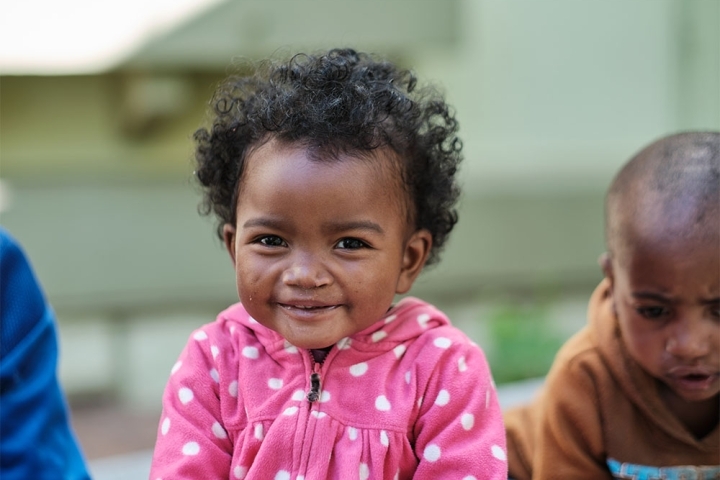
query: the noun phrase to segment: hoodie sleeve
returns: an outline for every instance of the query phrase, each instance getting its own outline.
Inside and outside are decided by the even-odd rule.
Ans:
[[[221,400],[220,375],[232,375],[227,370],[228,363],[221,361],[227,355],[218,355],[221,349],[227,353],[227,345],[218,345],[223,339],[221,334],[213,334],[218,324],[214,323],[196,330],[191,336],[179,358],[173,367],[163,395],[163,410],[160,420],[151,468],[151,478],[194,479],[229,479],[232,454],[232,444],[224,427],[221,410]]]
[[[432,347],[442,350],[439,360],[428,367],[433,370],[421,401],[419,416],[415,426],[415,450],[419,463],[414,478],[507,479],[506,444],[502,416],[495,389],[487,362],[482,351],[459,332],[446,329],[432,339]]]

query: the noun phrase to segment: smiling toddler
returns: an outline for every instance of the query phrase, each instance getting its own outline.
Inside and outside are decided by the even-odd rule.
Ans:
[[[240,301],[193,333],[172,372],[165,391],[151,478],[316,480],[321,479],[505,479],[507,475],[504,428],[490,372],[482,351],[431,305],[410,296],[395,302],[395,295],[407,293],[426,264],[435,263],[458,217],[454,208],[459,192],[454,175],[461,157],[456,120],[441,96],[432,88],[418,88],[415,75],[388,62],[347,49],[262,63],[252,76],[230,78],[215,92],[213,126],[197,131],[197,178],[204,189],[204,211],[218,217],[218,233],[232,258]]]

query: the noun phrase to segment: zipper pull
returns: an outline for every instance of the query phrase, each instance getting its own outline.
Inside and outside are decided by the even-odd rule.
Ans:
[[[315,372],[311,374],[310,380],[311,384],[311,388],[307,396],[308,402],[312,403],[318,400],[320,396],[320,388],[321,386],[320,381],[320,377],[319,373]]]

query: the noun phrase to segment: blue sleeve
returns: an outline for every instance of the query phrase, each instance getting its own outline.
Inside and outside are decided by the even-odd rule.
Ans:
[[[22,250],[7,232],[0,227],[0,479],[7,480],[47,479],[82,480],[90,478],[81,453],[70,426],[67,406],[56,375],[58,351],[54,314],[46,301],[29,263]]]

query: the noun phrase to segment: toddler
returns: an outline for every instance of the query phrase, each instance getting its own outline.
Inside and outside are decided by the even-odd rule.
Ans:
[[[197,177],[204,189],[204,213],[214,212],[219,221],[217,230],[233,262],[240,302],[220,313],[216,321],[195,330],[173,368],[165,392],[150,478],[253,479],[507,479],[504,427],[491,376],[483,352],[431,305],[410,296],[393,304],[395,295],[407,293],[426,264],[434,263],[458,217],[454,208],[459,192],[454,175],[461,158],[456,119],[435,89],[418,87],[414,75],[387,62],[349,49],[337,49],[319,55],[297,55],[286,62],[265,62],[252,76],[228,79],[215,93],[213,126],[197,131]]]
[[[606,198],[606,242],[608,251],[600,260],[605,277],[589,301],[588,324],[560,350],[546,380],[546,386],[533,404],[506,413],[510,476],[516,479],[720,479],[720,225],[720,133],[688,132],[663,138],[646,147],[624,166],[613,181]]]

